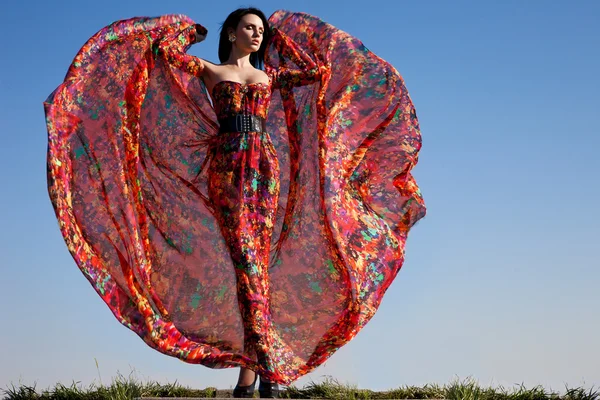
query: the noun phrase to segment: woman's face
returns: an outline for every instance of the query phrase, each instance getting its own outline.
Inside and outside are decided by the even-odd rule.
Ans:
[[[250,53],[258,51],[263,40],[264,27],[261,18],[253,14],[247,14],[242,17],[235,32],[236,39],[234,45],[238,47],[239,50]]]

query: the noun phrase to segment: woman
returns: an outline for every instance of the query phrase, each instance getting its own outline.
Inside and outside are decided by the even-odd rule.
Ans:
[[[401,76],[393,67],[370,52],[360,41],[311,15],[278,11],[268,19],[256,8],[235,10],[222,25],[218,65],[189,55],[186,50],[206,35],[206,29],[182,15],[119,20],[95,34],[78,53],[64,81],[45,102],[49,139],[49,192],[66,242],[76,262],[119,321],[138,334],[150,346],[166,354],[214,368],[242,366],[235,396],[252,396],[256,374],[261,375],[260,397],[277,396],[277,383],[288,384],[317,367],[358,333],[374,314],[384,294],[402,265],[407,232],[426,213],[422,197],[410,171],[416,165],[421,144],[417,116]]]
[[[267,19],[259,9],[237,9],[227,17],[222,27],[219,48],[220,66],[201,59],[200,76],[212,98],[219,124],[219,134],[235,148],[235,152],[220,152],[221,146],[215,146],[208,171],[209,197],[221,230],[236,269],[238,300],[244,326],[244,348],[256,352],[260,364],[273,371],[277,368],[270,356],[270,342],[275,339],[287,351],[271,324],[268,299],[270,298],[268,273],[269,253],[279,193],[279,162],[268,134],[264,129],[271,89],[283,85],[296,86],[317,81],[320,69],[279,31],[275,29],[273,40],[280,48],[292,50],[297,57],[293,60],[303,67],[297,70],[268,68],[266,73],[259,68],[271,35]],[[234,390],[234,397],[252,396],[257,375],[249,368],[241,368],[238,384]],[[278,393],[278,384],[261,380],[259,387],[260,397],[269,397]],[[204,39],[205,29],[197,24],[197,41]],[[246,252],[253,244],[255,252]],[[248,293],[260,294],[256,298]],[[239,156],[248,155],[247,159]]]

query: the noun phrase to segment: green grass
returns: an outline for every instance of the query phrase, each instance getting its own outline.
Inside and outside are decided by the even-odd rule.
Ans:
[[[343,384],[329,377],[320,383],[312,382],[302,388],[291,386],[282,392],[281,398],[362,399],[439,399],[462,400],[539,400],[543,399],[562,400],[600,400],[600,390],[568,387],[561,393],[548,392],[543,387],[526,388],[522,385],[509,389],[502,387],[481,387],[474,379],[458,380],[443,386],[433,384],[422,387],[404,386],[386,391],[374,391],[366,389],[359,389],[353,385]],[[8,388],[0,389],[4,400],[109,400],[124,400],[136,397],[215,397],[218,389],[211,387],[200,390],[182,386],[176,382],[172,384],[161,384],[154,382],[142,382],[131,374],[127,377],[120,374],[108,385],[91,385],[86,389],[74,381],[69,387],[59,384],[38,393],[35,386],[19,385],[10,384]]]
[[[143,382],[134,377],[132,372],[129,377],[125,377],[119,373],[110,385],[101,385],[92,384],[86,389],[82,388],[78,383],[74,382],[68,387],[59,383],[51,388],[37,392],[35,386],[22,385],[18,386],[12,384],[5,389],[0,389],[3,393],[3,400],[27,400],[31,399],[48,400],[126,400],[138,397],[215,397],[216,389],[211,387],[200,390],[182,386],[176,382],[169,384],[161,384],[154,382]]]

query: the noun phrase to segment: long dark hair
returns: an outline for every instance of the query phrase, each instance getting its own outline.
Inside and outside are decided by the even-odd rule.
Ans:
[[[256,68],[263,69],[264,65],[264,58],[266,49],[270,41],[271,33],[268,20],[262,11],[256,8],[251,7],[249,8],[240,8],[230,13],[222,25],[220,33],[218,53],[219,59],[222,63],[228,60],[232,49],[232,44],[228,38],[228,28],[236,29],[242,17],[248,14],[253,14],[259,17],[262,21],[264,29],[262,42],[258,51],[250,54],[250,63]]]

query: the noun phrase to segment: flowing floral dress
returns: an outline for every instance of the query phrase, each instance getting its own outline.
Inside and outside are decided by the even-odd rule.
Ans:
[[[185,52],[195,41],[195,22],[182,14],[118,21],[100,30],[81,48],[61,85],[45,101],[49,139],[48,156],[49,192],[65,241],[79,267],[119,321],[159,352],[213,368],[247,366],[266,378],[286,385],[317,367],[358,333],[376,312],[384,294],[402,266],[408,230],[425,215],[425,205],[411,171],[417,162],[421,138],[415,110],[400,75],[392,66],[369,51],[360,41],[311,15],[279,11],[269,18],[275,34],[264,61],[269,83],[218,82],[210,96],[201,78],[203,63]],[[266,132],[219,132],[218,121],[241,113],[266,118]]]

